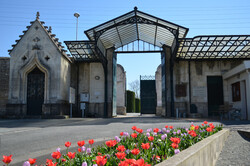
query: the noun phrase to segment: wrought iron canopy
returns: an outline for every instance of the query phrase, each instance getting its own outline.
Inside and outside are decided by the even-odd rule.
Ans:
[[[165,45],[172,46],[174,39],[180,38],[184,38],[188,32],[188,28],[186,28],[170,22],[145,13],[140,11],[135,7],[134,10],[114,19],[90,29],[85,32],[90,41],[95,41],[100,44],[106,49],[113,47],[117,49],[134,41],[139,40],[144,41],[153,45],[160,47],[165,44]]]
[[[106,60],[106,59],[100,51],[98,47],[96,47],[95,42],[91,41],[64,41],[64,42],[69,50],[74,59],[74,60],[78,61],[91,62],[105,62]]]
[[[176,58],[180,60],[209,60],[230,59],[250,59],[250,35],[217,35],[215,36],[197,36],[193,38],[187,38],[179,39],[179,47],[178,49]]]

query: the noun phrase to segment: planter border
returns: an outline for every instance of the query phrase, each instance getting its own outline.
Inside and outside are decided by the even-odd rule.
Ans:
[[[229,129],[223,129],[217,133],[211,136],[210,136],[203,140],[184,150],[170,158],[156,165],[157,166],[199,166],[206,165],[210,166],[211,165],[215,165],[216,162],[228,136],[229,136]]]

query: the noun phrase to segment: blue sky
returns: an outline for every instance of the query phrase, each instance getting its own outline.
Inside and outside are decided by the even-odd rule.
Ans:
[[[76,34],[75,26],[76,20],[73,14],[76,12],[80,13],[79,21],[78,40],[86,40],[87,38],[83,32],[88,29],[133,10],[134,6],[137,6],[139,10],[183,26],[189,28],[188,37],[193,37],[199,35],[221,35],[244,34],[250,34],[250,0],[244,0],[174,0],[117,0],[62,0],[0,0],[0,30],[1,34],[0,45],[0,56],[9,56],[7,50],[12,49],[11,45],[15,44],[15,42],[30,23],[28,22],[35,20],[36,11],[40,11],[40,20],[45,21],[45,26],[52,26],[52,32],[58,37],[60,42],[71,40],[75,40]],[[127,73],[127,81],[128,83],[134,80],[139,79],[139,75],[154,75],[157,67],[160,63],[160,54],[118,54],[118,63],[123,65]]]

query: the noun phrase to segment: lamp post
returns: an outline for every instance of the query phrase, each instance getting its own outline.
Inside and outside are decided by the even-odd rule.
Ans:
[[[78,17],[80,17],[80,14],[78,13],[74,13],[74,16],[77,18],[76,23],[76,39],[77,41],[78,28]]]

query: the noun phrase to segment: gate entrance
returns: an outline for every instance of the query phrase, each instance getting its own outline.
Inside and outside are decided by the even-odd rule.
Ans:
[[[42,105],[44,102],[44,90],[45,74],[36,67],[36,68],[31,71],[28,75],[27,80],[28,80],[27,85],[27,115],[41,115],[42,113]]]
[[[157,101],[156,90],[155,77],[153,76],[140,76],[140,88],[141,106],[141,114],[155,114],[156,112],[156,99]]]

